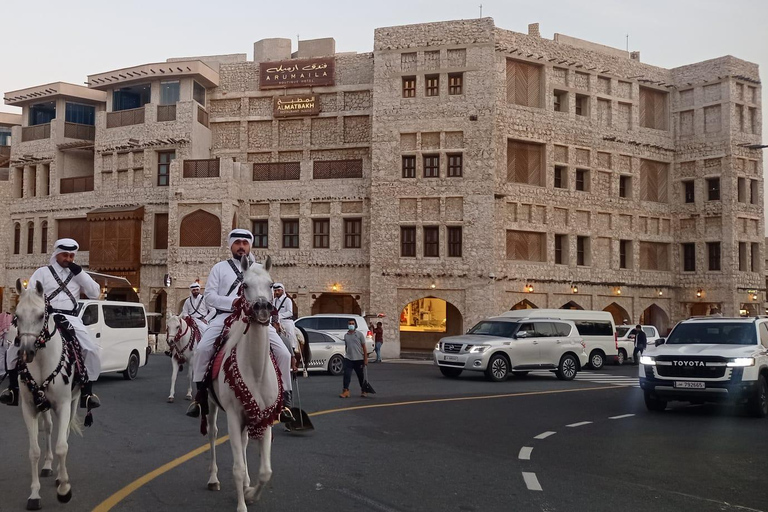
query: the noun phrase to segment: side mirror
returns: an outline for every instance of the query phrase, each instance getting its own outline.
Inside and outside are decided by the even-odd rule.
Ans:
[[[528,337],[528,333],[525,331],[520,332],[516,333],[515,337],[519,339],[525,338]]]
[[[660,338],[656,340],[655,345],[657,347],[662,345],[665,344],[666,341],[665,338]]]

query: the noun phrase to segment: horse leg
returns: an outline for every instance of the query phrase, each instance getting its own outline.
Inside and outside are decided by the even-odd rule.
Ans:
[[[239,415],[235,413],[227,414],[228,425],[228,429],[230,433],[230,441],[233,457],[233,474],[238,503],[237,512],[247,512],[246,504],[244,494],[245,469],[244,454],[241,433],[243,429],[240,420]]]
[[[171,356],[172,372],[172,376],[170,392],[167,401],[169,403],[174,403],[175,386],[178,372],[178,365],[175,359]]]
[[[187,393],[184,400],[192,400],[193,377],[193,373],[194,363],[193,356],[187,357],[188,365],[188,388]]]
[[[42,414],[43,428],[43,432],[45,444],[45,455],[43,467],[40,473],[40,477],[49,477],[53,475],[52,468],[53,458],[52,439],[53,423],[50,410]]]
[[[247,428],[242,431],[243,458],[245,467],[244,492],[244,496],[247,504],[249,505],[254,503],[254,498],[256,490],[255,488],[250,486],[251,482],[248,469],[247,447],[249,440]]]
[[[218,432],[217,422],[218,406],[214,403],[209,405],[210,412],[207,418],[208,426],[208,434],[210,447],[211,457],[208,485],[208,490],[219,491],[221,487],[217,476],[218,470],[216,459],[216,443]]]
[[[261,440],[259,440],[260,450],[260,465],[259,469],[258,482],[255,488],[254,500],[258,501],[263,491],[267,484],[271,479],[272,475],[271,460],[272,434],[272,426],[268,426]]]
[[[72,497],[71,487],[68,472],[66,466],[66,459],[68,452],[68,437],[70,429],[70,422],[73,417],[73,409],[77,406],[77,402],[71,403],[68,401],[56,407],[57,425],[57,438],[55,452],[58,458],[57,498],[60,502],[65,503],[69,502]]]
[[[38,473],[38,465],[41,452],[38,439],[39,428],[37,414],[32,404],[24,397],[22,397],[22,409],[24,418],[27,428],[29,439],[29,455],[31,467],[32,480],[31,487],[31,493],[27,502],[27,510],[39,510],[41,507],[41,498],[39,493],[40,487],[40,483]]]

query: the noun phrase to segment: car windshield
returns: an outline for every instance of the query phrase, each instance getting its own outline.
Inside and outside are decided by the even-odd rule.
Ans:
[[[703,323],[683,323],[677,326],[672,332],[666,342],[668,344],[721,344],[744,345],[751,345],[756,343],[756,336],[754,324],[741,322]]]
[[[616,329],[618,337],[623,337],[627,335],[627,333],[632,329],[629,327],[617,327]]]
[[[513,333],[518,324],[514,322],[486,321],[481,321],[469,330],[468,334],[495,336],[512,338]]]

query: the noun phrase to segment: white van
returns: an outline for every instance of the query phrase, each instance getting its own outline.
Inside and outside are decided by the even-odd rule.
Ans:
[[[617,343],[619,350],[619,359],[618,364],[622,364],[632,359],[635,364],[638,362],[633,360],[634,352],[634,334],[631,334],[636,325],[623,325],[616,327],[617,335]],[[647,347],[655,346],[656,341],[660,339],[661,337],[656,327],[651,325],[641,325],[642,330],[644,331],[647,337]]]
[[[505,312],[500,316],[514,318],[544,318],[568,320],[573,321],[585,343],[588,356],[589,366],[593,369],[598,370],[602,368],[606,362],[616,363],[618,359],[617,337],[613,317],[610,312],[602,311],[559,309],[524,309]]]
[[[136,378],[140,366],[146,365],[148,357],[148,329],[146,315],[144,307],[142,303],[92,300],[81,300],[78,315],[89,330],[94,340],[100,346],[101,373],[116,372],[122,372],[125,380],[132,380]]]

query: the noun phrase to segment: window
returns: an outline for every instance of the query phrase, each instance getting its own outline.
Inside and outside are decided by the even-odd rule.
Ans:
[[[508,260],[530,261],[537,262],[546,262],[546,234],[539,232],[532,232],[508,230],[506,234],[506,256]]]
[[[252,230],[254,238],[253,248],[268,248],[268,221],[269,220],[265,219],[252,220]]]
[[[463,73],[452,73],[448,75],[449,87],[449,95],[459,95],[463,94]]]
[[[89,251],[90,241],[90,227],[86,218],[74,218],[70,219],[61,219],[57,221],[57,230],[59,238],[72,238],[78,242],[80,252]]]
[[[20,233],[21,229],[19,223],[15,223],[14,230],[14,254],[17,254],[16,255],[20,254]]]
[[[329,243],[330,219],[313,219],[313,248],[329,248]]]
[[[200,105],[205,106],[206,94],[206,89],[200,84],[195,80],[193,83],[193,100],[200,104]]]
[[[554,248],[555,254],[555,264],[568,264],[568,242],[567,235],[561,234],[556,234],[554,240],[555,244]]]
[[[344,219],[344,248],[361,248],[362,219]]]
[[[758,204],[759,198],[759,185],[758,180],[750,180],[750,204]]]
[[[768,349],[768,323],[761,323],[759,328],[760,334],[760,338],[762,346]]]
[[[583,236],[577,236],[577,265],[582,266],[589,266],[591,262],[590,251],[590,241],[589,237]]]
[[[99,316],[98,311],[98,304],[91,304],[86,307],[83,313],[82,318],[82,323],[86,326],[96,324],[98,321]]]
[[[668,93],[641,86],[640,89],[640,100],[639,104],[640,110],[639,114],[640,120],[640,126],[642,127],[660,130],[668,130],[667,111],[667,103]]]
[[[448,257],[462,257],[462,240],[463,234],[461,226],[450,226],[447,228],[448,242]]]
[[[439,96],[439,75],[425,75],[425,96],[430,97]]]
[[[29,106],[29,126],[31,126],[50,123],[56,116],[56,105],[54,101],[42,103]]]
[[[515,60],[507,59],[506,66],[506,75],[507,103],[531,107],[541,107],[542,66]]]
[[[128,87],[124,87],[113,91],[113,105],[112,112],[140,108],[151,101],[151,84],[139,84]]]
[[[41,251],[40,249],[41,254],[46,254],[48,250],[47,246],[48,246],[48,221],[43,221],[41,225]]]
[[[742,272],[747,270],[747,242],[738,242],[738,270]]]
[[[744,177],[739,177],[737,181],[737,201],[741,203],[746,202],[746,185],[747,181]]]
[[[299,219],[285,219],[282,221],[283,229],[283,248],[299,248]]]
[[[760,268],[760,243],[751,243],[750,260],[750,268],[751,272],[759,272]]]
[[[439,227],[435,226],[427,227],[423,227],[424,247],[424,257],[439,257]]]
[[[34,222],[28,222],[27,229],[28,227],[27,240],[27,254],[34,254]]]
[[[688,272],[694,272],[696,269],[696,254],[695,243],[682,243],[683,259],[683,271]]]
[[[424,167],[424,178],[439,178],[439,155],[424,155],[423,159]]]
[[[613,327],[610,322],[592,321],[574,321],[575,325],[578,331],[580,336],[613,336]]]
[[[407,226],[401,227],[401,257],[416,257],[416,228],[411,226]]]
[[[720,178],[708,178],[706,179],[708,198],[709,201],[716,201],[720,200]]]
[[[720,242],[707,242],[708,264],[708,271],[721,271],[721,247]]]
[[[154,248],[158,250],[164,250],[168,249],[168,229],[169,231],[168,222],[168,213],[154,213]]]
[[[416,172],[416,156],[402,156],[402,178],[415,178]]]
[[[462,177],[463,169],[463,154],[448,154],[448,166],[447,177]]]
[[[632,180],[631,176],[619,176],[619,197],[624,198],[630,198],[631,196],[632,187],[631,186]]]
[[[632,244],[631,240],[619,240],[619,269],[627,269],[632,268]]]
[[[507,181],[538,186],[542,186],[544,171],[544,145],[513,140],[509,140],[507,148]]]
[[[589,116],[589,97],[585,95],[576,94],[575,101],[575,111],[576,115],[583,116]]]
[[[221,247],[221,221],[218,216],[202,209],[198,209],[187,215],[182,218],[180,226],[179,245],[182,247]]]
[[[416,77],[412,76],[407,77],[402,77],[402,98],[414,98],[416,95]]]
[[[567,168],[562,166],[554,166],[554,188],[568,188],[567,183]]]
[[[163,152],[158,152],[158,180],[157,182],[158,186],[168,186],[170,179],[170,164],[175,158],[175,151],[167,151]]]
[[[146,327],[146,316],[143,307],[129,306],[103,305],[104,323],[111,328],[142,328]]]
[[[69,123],[74,123],[93,126],[95,123],[95,107],[91,106],[67,102],[65,110],[65,121]]]
[[[576,169],[576,181],[575,185],[577,191],[589,191],[590,188],[589,171],[584,169]]]
[[[684,201],[686,203],[695,203],[695,183],[692,179],[687,181],[683,181]]]
[[[568,94],[566,91],[556,90],[553,93],[554,107],[554,111],[561,112],[568,112],[568,105],[567,100]]]
[[[668,164],[666,163],[642,159],[640,166],[640,200],[644,201],[667,202],[668,178]]]
[[[174,105],[180,100],[180,85],[179,81],[162,81],[160,84],[160,105]]]
[[[10,127],[6,127],[0,126],[0,146],[12,146],[11,137],[12,132]]]
[[[670,271],[670,257],[669,244],[665,243],[649,242],[640,242],[640,270],[665,271]]]

